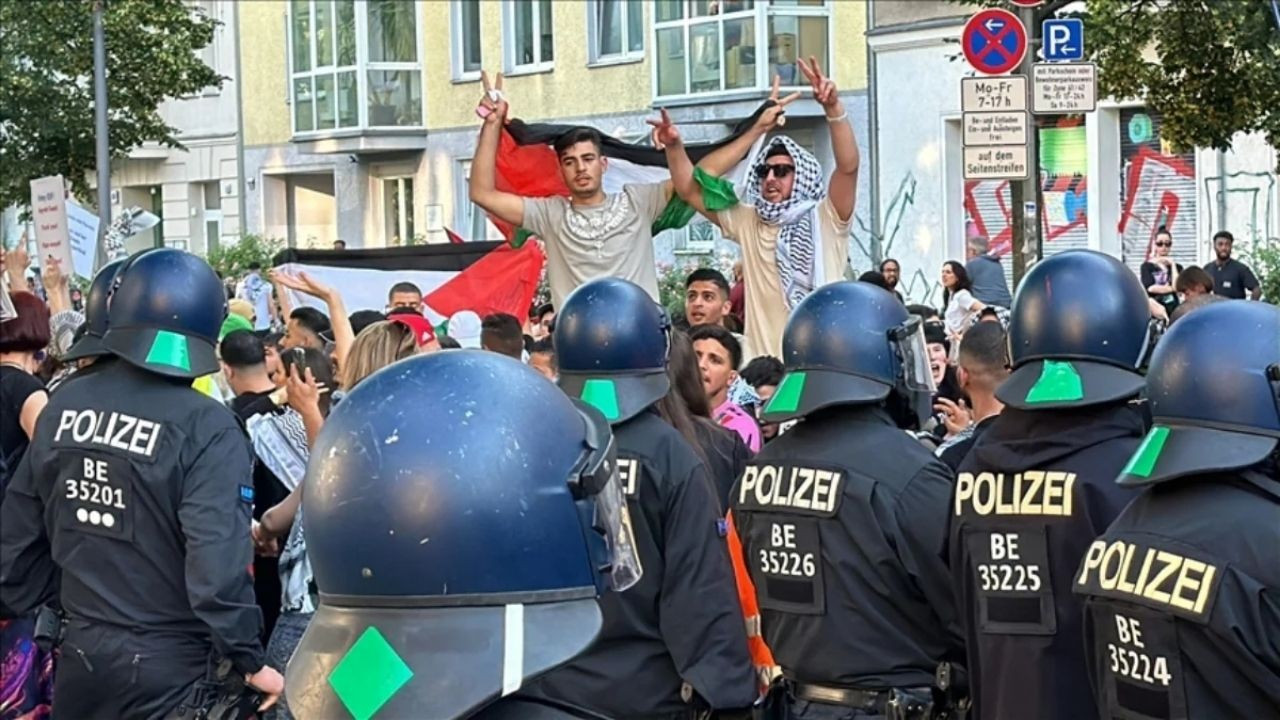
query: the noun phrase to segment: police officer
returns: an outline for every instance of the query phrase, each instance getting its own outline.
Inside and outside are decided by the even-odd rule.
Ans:
[[[1134,491],[1117,486],[1113,480],[1140,441],[1145,428],[1141,411],[1131,402],[1142,390],[1141,366],[1148,346],[1149,316],[1145,292],[1132,271],[1110,256],[1091,251],[1068,251],[1040,261],[1024,278],[1014,300],[1009,331],[1012,373],[995,394],[1006,406],[958,468],[949,546],[950,564],[966,634],[969,676],[979,718],[1077,719],[1097,716],[1085,673],[1080,601],[1071,595],[1071,579],[1088,546],[1130,500]]]
[[[716,494],[705,468],[692,447],[659,416],[653,405],[666,395],[670,383],[666,371],[669,319],[640,286],[611,277],[585,283],[568,297],[557,315],[554,339],[560,365],[559,385],[571,396],[597,407],[612,424],[618,448],[619,464],[644,576],[633,589],[603,597],[604,628],[598,641],[579,657],[535,682],[527,691],[529,696],[550,699],[614,718],[690,718],[707,709],[733,709],[749,707],[757,696]]]
[[[888,291],[864,282],[837,282],[816,290],[794,309],[783,334],[784,377],[763,413],[767,423],[803,418],[754,457],[733,491],[733,518],[758,603],[764,638],[782,671],[783,680],[770,691],[771,717],[841,719],[855,716],[909,718],[948,717],[949,702],[936,680],[949,687],[950,664],[963,656],[943,554],[951,478],[946,467],[904,430],[914,429],[926,414],[933,389],[921,323]]]
[[[329,417],[313,451],[303,492],[302,517],[320,603],[287,669],[289,709],[299,718],[432,719],[466,717],[554,718],[591,717],[550,704],[509,698],[522,684],[587,648],[600,631],[602,616],[596,598],[603,591],[626,588],[640,577],[608,425],[599,412],[575,403],[527,366],[493,352],[462,351],[413,357],[364,379]]]
[[[190,389],[191,379],[218,369],[213,343],[226,310],[221,285],[212,269],[196,256],[168,248],[134,255],[114,280],[103,346],[117,358],[100,357],[94,372],[69,379],[43,411],[32,443],[8,489],[0,518],[0,609],[6,614],[26,612],[57,596],[66,615],[53,707],[57,718],[160,718],[185,707],[221,700],[211,675],[248,680],[273,702],[284,681],[265,664],[259,637],[261,614],[253,603],[249,534],[251,454],[244,432],[228,409]]]
[[[102,342],[108,326],[108,301],[119,270],[128,262],[127,258],[120,258],[102,267],[94,277],[91,283],[85,306],[85,329],[83,334],[60,359],[64,362],[72,362],[94,358],[109,354]]]
[[[1280,565],[1276,560],[1280,542],[1280,309],[1259,303],[1229,301],[1200,309],[1174,324],[1156,349],[1146,384],[1155,424],[1118,479],[1122,485],[1146,488],[1088,549],[1076,575],[1074,590],[1086,597],[1084,617],[1089,677],[1103,717],[1137,720],[1176,718],[1275,718],[1280,711]]]

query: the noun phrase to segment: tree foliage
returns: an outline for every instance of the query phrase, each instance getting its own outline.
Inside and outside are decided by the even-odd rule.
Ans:
[[[1088,0],[1087,4],[1054,0],[1036,8],[1036,26],[1046,17],[1082,17],[1085,23],[1085,49],[1089,60],[1099,64],[1099,96],[1140,99],[1162,115],[1161,136],[1182,152],[1195,147],[1229,148],[1235,132],[1264,132],[1271,146],[1280,148],[1280,20],[1269,0]],[[962,4],[1011,8],[1005,0],[951,0]],[[1084,7],[1082,12],[1064,12]]]
[[[92,200],[88,179],[96,169],[95,150],[92,0],[6,0],[0,3],[0,207],[29,202],[29,180],[61,173],[81,200]],[[149,141],[180,148],[175,129],[164,122],[156,110],[163,101],[191,95],[211,86],[220,87],[223,79],[200,59],[197,52],[211,43],[217,23],[178,0],[104,0],[110,147],[113,160]]]
[[[265,238],[252,234],[246,234],[235,244],[223,245],[208,253],[207,262],[223,277],[229,279],[237,279],[247,274],[251,267],[272,268],[274,256],[284,247],[284,241],[273,238]]]

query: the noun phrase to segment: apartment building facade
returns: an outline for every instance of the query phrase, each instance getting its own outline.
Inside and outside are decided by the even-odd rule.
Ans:
[[[467,198],[466,188],[479,120],[473,111],[481,95],[480,71],[504,72],[513,115],[527,121],[590,125],[608,134],[638,142],[648,139],[646,121],[658,107],[667,107],[691,139],[716,137],[753,111],[766,96],[774,73],[788,86],[803,84],[795,60],[813,54],[833,73],[861,141],[868,126],[863,3],[832,0],[442,0],[428,3],[408,0],[283,0],[239,4],[247,231],[286,240],[293,247],[329,247],[339,238],[353,249],[447,241],[446,228],[471,241],[501,237]],[[787,133],[812,149],[830,166],[829,142],[819,106],[807,98],[789,107]],[[660,257],[711,252],[716,243],[713,226],[701,223],[656,239]]]

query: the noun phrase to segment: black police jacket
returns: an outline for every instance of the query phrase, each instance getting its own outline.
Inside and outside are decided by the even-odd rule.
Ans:
[[[734,490],[733,517],[760,606],[762,633],[783,673],[795,681],[836,686],[876,688],[932,685],[938,663],[964,657],[949,578],[943,559],[947,510],[952,482],[947,468],[879,408],[843,406],[816,412],[773,441],[752,459]]]
[[[1270,470],[1190,477],[1153,486],[1136,499],[1089,549],[1075,578],[1074,590],[1085,597],[1085,637],[1090,680],[1105,717],[1148,718],[1273,718],[1280,715],[1280,525],[1280,479],[1272,463]]]
[[[1114,404],[1090,408],[1028,412],[1006,407],[961,464],[956,481],[949,542],[950,564],[965,629],[970,685],[978,717],[1047,720],[1098,717],[1085,674],[1080,601],[1070,592],[1073,575],[1091,542],[1105,529],[1135,493],[1113,482],[1140,442],[1145,428],[1140,413],[1134,405]]]
[[[614,427],[620,475],[625,489],[643,571],[640,583],[623,593],[606,593],[600,600],[605,623],[598,639],[587,651],[531,684],[525,693],[592,711],[613,718],[631,718],[684,711],[692,706],[681,697],[685,681],[713,708],[743,708],[756,700],[755,681],[716,494],[694,449],[652,410]]]
[[[162,378],[117,360],[100,360],[94,372],[74,375],[50,399],[37,424],[35,436],[10,485],[0,512],[0,612],[9,615],[29,612],[58,594],[68,616],[139,632],[160,631],[205,637],[242,672],[257,672],[265,663],[260,639],[261,613],[254,603],[249,532],[252,503],[252,453],[243,429],[229,409],[183,382]]]

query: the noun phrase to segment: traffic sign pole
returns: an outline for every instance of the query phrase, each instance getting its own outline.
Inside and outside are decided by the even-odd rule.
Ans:
[[[1028,179],[1010,183],[1013,272],[1015,287],[1025,273],[1027,266],[1043,257],[1043,245],[1040,220],[1043,204],[1040,169],[1038,126],[1037,118],[1033,115],[1027,134]],[[1036,10],[1031,7],[1018,7],[1017,13],[1028,34],[1028,48],[1019,67],[1019,73],[1031,77],[1041,39],[1041,26],[1036,21]]]

